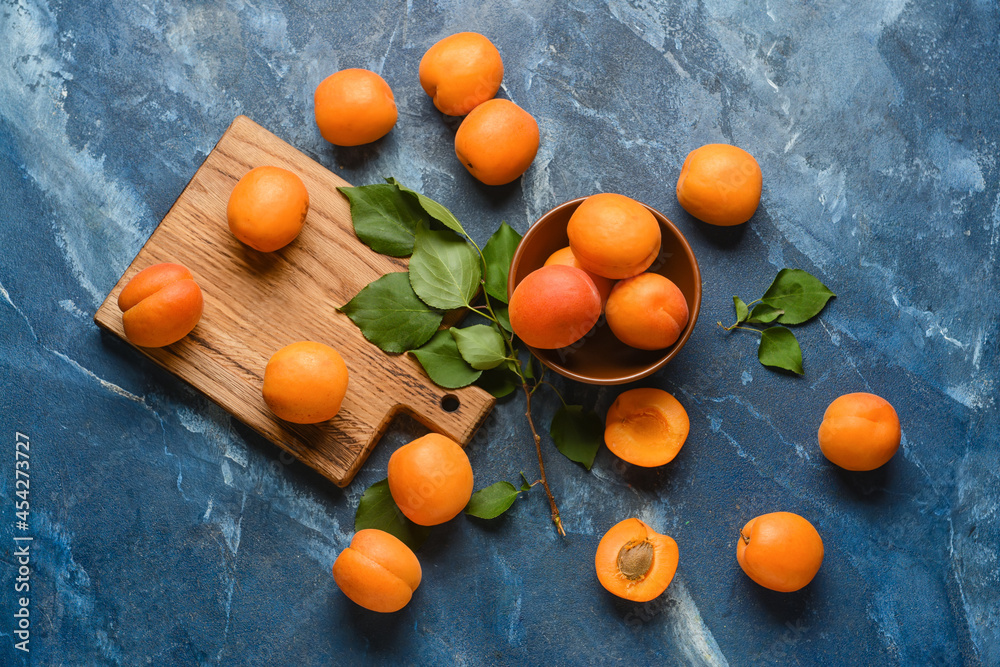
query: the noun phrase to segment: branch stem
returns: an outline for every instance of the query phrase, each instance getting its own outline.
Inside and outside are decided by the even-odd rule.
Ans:
[[[562,536],[567,535],[562,524],[559,511],[547,480],[541,448],[541,438],[537,432],[533,420],[531,410],[531,401],[532,393],[526,382],[522,382],[522,388],[526,397],[526,410],[525,414],[527,418],[535,444],[540,473],[540,480],[546,493],[550,505],[552,522],[556,525],[557,532]]]
[[[726,331],[731,331],[735,329],[754,332],[759,335],[763,334],[761,330],[751,327],[745,326],[741,326],[738,322],[728,327],[724,326],[721,322],[717,322],[718,325]]]

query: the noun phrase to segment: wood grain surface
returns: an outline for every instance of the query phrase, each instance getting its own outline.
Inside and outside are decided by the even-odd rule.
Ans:
[[[493,405],[494,398],[476,386],[450,391],[436,386],[410,355],[388,355],[369,343],[347,316],[336,311],[367,284],[385,273],[406,270],[406,261],[377,254],[355,237],[347,199],[335,189],[349,184],[246,117],[237,117],[95,314],[96,324],[125,340],[117,298],[124,285],[140,270],[163,261],[187,265],[204,292],[204,315],[191,335],[166,348],[138,348],[143,354],[198,389],[256,431],[342,487],[350,482],[393,416],[403,410],[427,426],[466,445]],[[261,388],[264,368],[273,351],[300,339],[326,343],[341,352],[349,371],[348,393],[336,418],[318,425],[295,425],[275,418],[262,399]],[[229,231],[226,210],[229,195],[238,180],[253,167],[276,165],[298,173],[309,191],[310,207],[301,235],[288,246],[274,253],[260,253],[238,242]],[[445,396],[455,396],[459,406],[450,412],[441,405]]]

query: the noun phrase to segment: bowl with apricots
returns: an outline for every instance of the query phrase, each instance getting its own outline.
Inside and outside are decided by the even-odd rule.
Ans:
[[[563,203],[543,215],[527,231],[514,254],[508,277],[509,313],[513,332],[546,367],[568,378],[589,384],[606,385],[621,384],[641,379],[664,367],[682,348],[693,331],[699,314],[702,290],[699,267],[692,248],[679,229],[661,212],[632,198],[616,193],[600,193]]]

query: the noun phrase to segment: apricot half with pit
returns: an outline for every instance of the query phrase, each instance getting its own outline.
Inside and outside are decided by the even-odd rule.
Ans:
[[[595,566],[598,578],[602,586],[614,595],[631,601],[644,602],[654,599],[664,592],[675,575],[679,559],[679,551],[675,540],[669,536],[657,533],[637,518],[628,518],[615,525],[602,537],[595,554]]]

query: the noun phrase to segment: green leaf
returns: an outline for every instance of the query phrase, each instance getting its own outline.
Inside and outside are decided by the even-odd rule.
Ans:
[[[514,371],[510,370],[505,364],[492,369],[484,371],[480,377],[476,382],[477,386],[487,391],[496,398],[502,398],[510,394],[520,386],[520,379]]]
[[[482,251],[486,267],[485,287],[486,293],[506,304],[508,300],[507,287],[509,271],[514,253],[522,238],[520,234],[506,223],[502,222],[500,226],[487,242]]]
[[[359,238],[377,252],[396,257],[409,256],[413,251],[416,229],[430,225],[430,217],[411,197],[402,193],[397,186],[390,184],[377,184],[357,187],[341,187],[337,189],[348,198],[355,231]]]
[[[429,528],[414,523],[405,517],[392,498],[387,478],[370,486],[364,493],[359,502],[355,517],[355,531],[371,528],[382,530],[395,536],[414,550],[419,548],[430,532]]]
[[[482,372],[474,369],[462,358],[455,340],[448,330],[439,331],[425,344],[419,348],[411,351],[431,379],[439,386],[452,389],[466,386],[476,381],[480,376]]]
[[[585,411],[582,406],[571,405],[561,407],[553,417],[550,428],[550,434],[559,451],[571,460],[580,463],[589,470],[592,466],[603,438],[604,426],[599,416],[593,411]]]
[[[747,323],[764,324],[772,322],[785,312],[783,310],[764,303],[760,303],[753,308],[749,315],[748,319],[746,319]]]
[[[526,492],[531,490],[531,484],[528,479],[522,471],[520,475],[522,482],[520,489],[521,492]]]
[[[800,324],[819,314],[829,299],[836,295],[812,275],[803,270],[786,268],[780,271],[761,299],[763,303],[785,311],[776,321],[783,324]]]
[[[499,332],[491,326],[480,324],[462,328],[454,327],[450,329],[451,333],[455,340],[462,357],[476,370],[487,370],[497,367],[506,359],[504,341]]]
[[[512,333],[512,329],[510,324],[508,308],[502,307],[504,308],[494,308],[493,310],[498,322],[508,333]]]
[[[469,515],[484,519],[493,519],[504,513],[516,500],[520,491],[510,483],[505,481],[501,481],[475,492],[472,496],[464,511]]]
[[[802,358],[802,351],[793,333],[786,328],[779,326],[763,329],[758,352],[758,359],[763,365],[788,370],[801,375],[803,374]]]
[[[481,272],[478,254],[470,244],[452,232],[445,230],[439,231],[419,229],[416,235],[414,250],[409,266],[410,281],[414,291],[426,304],[435,308],[452,309],[469,305],[478,288]]]
[[[346,314],[359,327],[365,338],[386,352],[399,353],[418,347],[428,341],[439,328],[444,313],[431,309],[415,295],[406,272],[386,274],[365,287],[349,302],[338,310]]]
[[[748,308],[744,301],[737,296],[733,296],[734,307],[736,312],[737,324],[744,322],[748,316]]]
[[[444,206],[420,193],[401,185],[397,180],[391,177],[386,179],[388,184],[398,187],[400,191],[407,194],[416,201],[421,208],[432,218],[458,234],[468,237],[468,235],[456,217]]]

